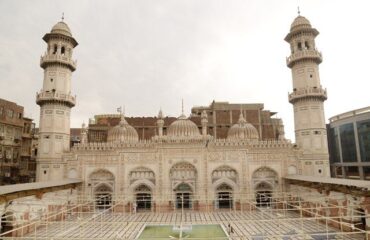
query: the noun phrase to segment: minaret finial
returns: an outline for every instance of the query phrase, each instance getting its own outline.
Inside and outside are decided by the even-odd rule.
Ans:
[[[117,112],[121,114],[122,114],[122,107],[121,106],[117,108]]]
[[[184,100],[182,98],[182,115],[184,115]]]
[[[300,7],[298,5],[297,10],[298,10],[297,13],[298,11],[298,15],[299,17],[301,12],[300,11]]]
[[[64,21],[64,12],[62,12],[62,16],[61,20]]]

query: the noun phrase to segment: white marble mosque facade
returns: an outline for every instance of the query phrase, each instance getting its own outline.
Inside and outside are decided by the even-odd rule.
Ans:
[[[42,96],[37,96],[37,103],[41,106],[40,127],[40,153],[37,174],[39,181],[56,180],[66,178],[78,178],[83,180],[82,194],[93,197],[102,193],[125,197],[127,201],[134,202],[137,196],[149,195],[151,199],[176,201],[177,193],[186,193],[202,207],[203,199],[215,199],[219,192],[229,192],[230,196],[253,193],[257,191],[280,191],[284,188],[282,178],[289,174],[296,174],[316,176],[329,176],[329,168],[324,113],[323,103],[326,98],[326,90],[321,89],[318,66],[322,62],[321,54],[316,49],[314,39],[318,33],[303,16],[298,16],[291,25],[291,29],[285,40],[290,43],[292,55],[287,59],[287,66],[292,69],[293,91],[288,100],[294,105],[295,127],[297,143],[293,144],[287,140],[261,141],[256,128],[245,120],[242,114],[237,124],[230,128],[227,139],[215,139],[207,133],[208,116],[202,113],[202,131],[183,114],[168,128],[167,135],[163,135],[163,112],[158,113],[158,135],[149,140],[139,141],[137,131],[128,124],[123,115],[120,123],[108,132],[108,141],[104,143],[87,142],[86,127],[82,131],[82,143],[70,149],[65,143],[69,139],[69,113],[76,101],[71,96],[71,73],[77,67],[72,59],[72,50],[77,44],[65,22],[58,22],[44,38],[48,45],[47,53],[41,60],[41,65],[45,70],[45,75]],[[53,83],[52,76],[57,76]]]

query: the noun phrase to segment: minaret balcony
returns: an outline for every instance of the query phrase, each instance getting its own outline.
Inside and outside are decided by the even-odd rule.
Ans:
[[[71,107],[75,106],[76,102],[76,97],[69,94],[60,93],[56,92],[42,92],[36,94],[36,103],[39,105],[46,102],[63,102],[67,104],[67,105]]]
[[[45,68],[48,64],[53,63],[58,63],[66,65],[72,70],[70,71],[75,71],[77,66],[77,64],[75,60],[74,62],[71,58],[64,55],[58,54],[47,54],[47,53],[43,56],[41,56],[40,62],[40,66],[43,68]]]
[[[291,103],[295,103],[297,100],[305,98],[318,98],[324,101],[327,99],[327,93],[326,89],[314,87],[305,87],[307,88],[297,90],[293,92],[288,95],[289,101]]]
[[[291,68],[294,64],[296,62],[301,60],[310,59],[314,60],[318,64],[322,62],[322,53],[316,50],[311,50],[305,49],[307,50],[301,50],[291,54],[292,55],[286,58],[286,62],[287,66]]]

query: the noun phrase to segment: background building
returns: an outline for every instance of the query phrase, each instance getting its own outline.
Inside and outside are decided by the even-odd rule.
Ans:
[[[207,130],[207,134],[219,139],[225,139],[230,128],[238,122],[240,113],[242,110],[245,119],[257,129],[261,140],[272,140],[285,139],[284,134],[284,126],[282,120],[279,118],[272,118],[276,113],[268,110],[264,110],[264,104],[236,104],[225,102],[218,102],[214,101],[208,106],[197,106],[192,108],[189,119],[196,124],[200,131],[202,128],[201,115],[204,110],[208,117]],[[107,138],[108,130],[118,124],[120,120],[120,114],[106,114],[104,115],[96,115],[92,121],[89,124],[88,138],[89,142],[106,142]],[[135,128],[138,133],[140,140],[148,140],[157,135],[158,135],[157,121],[158,117],[125,117],[126,121]],[[177,118],[168,116],[163,118],[163,134],[167,135],[167,129]],[[71,131],[71,138],[79,132]]]
[[[370,107],[366,107],[337,115],[329,119],[328,130],[329,133],[328,138],[330,157],[331,173],[333,177],[363,179],[370,180]]]
[[[0,98],[0,178],[0,185],[19,183],[32,182],[35,180],[35,166],[36,168],[35,158],[32,154],[32,147],[34,139],[33,128],[34,130],[34,123],[32,123],[32,119],[24,117],[24,108],[13,102],[11,102]]]

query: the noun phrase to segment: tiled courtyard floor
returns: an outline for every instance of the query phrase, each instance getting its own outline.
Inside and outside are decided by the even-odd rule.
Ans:
[[[179,222],[195,224],[220,224],[228,233],[231,227],[233,231],[227,239],[249,239],[253,240],[272,239],[281,239],[285,240],[296,239],[309,239],[313,240],[330,239],[364,239],[364,234],[356,234],[350,235],[328,226],[313,219],[305,218],[300,218],[297,213],[289,212],[281,212],[264,210],[262,211],[243,212],[237,211],[199,212],[184,212],[183,217],[181,212],[161,213],[144,212],[135,214],[121,213],[98,213],[79,214],[79,216],[70,217],[66,221],[49,223],[42,227],[40,227],[33,233],[22,239],[51,239],[55,240],[60,239],[136,239],[139,234],[146,224],[181,224]]]

